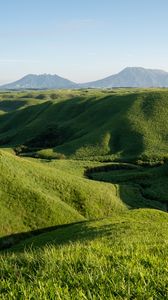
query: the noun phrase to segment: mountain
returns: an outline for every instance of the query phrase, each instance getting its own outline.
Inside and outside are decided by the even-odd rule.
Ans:
[[[7,84],[0,87],[0,89],[60,89],[75,88],[77,85],[73,82],[67,79],[61,77],[57,75],[44,74],[38,75],[32,74],[30,74],[25,76],[19,80],[12,83]]]
[[[123,87],[168,87],[168,73],[164,71],[161,70],[147,69],[140,67],[128,67],[123,70],[117,74],[113,75],[110,76],[103,79],[91,82],[86,83],[81,85],[82,87],[95,88],[102,88]]]
[[[27,75],[19,80],[2,86],[0,86],[0,89],[60,89],[83,88],[102,88],[125,87],[137,87],[141,88],[154,87],[168,87],[168,72],[160,70],[151,69],[147,69],[140,67],[127,67],[117,74],[109,76],[103,79],[91,82],[80,84],[78,84],[67,79],[61,77],[57,75],[43,74],[39,75],[31,74]]]

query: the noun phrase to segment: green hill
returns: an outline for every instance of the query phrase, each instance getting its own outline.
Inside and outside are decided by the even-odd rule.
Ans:
[[[21,94],[19,102],[9,111],[5,111],[0,117],[0,144],[5,147],[9,146],[13,147],[17,145],[26,145],[28,152],[39,152],[35,154],[44,157],[57,157],[57,152],[75,158],[86,159],[119,160],[117,159],[128,160],[144,159],[151,160],[160,160],[167,156],[167,140],[168,122],[167,118],[168,108],[168,94],[167,90],[137,90],[101,91],[89,91],[75,91],[57,92],[55,101],[50,98],[53,93],[44,93],[44,99],[39,102],[37,92],[31,95]],[[0,105],[3,111],[6,100],[1,100]],[[29,97],[34,97],[34,100],[28,101]]]
[[[79,164],[79,162],[65,160],[49,163],[31,159],[26,159],[17,157],[1,150],[0,155],[0,188],[1,192],[0,205],[1,214],[0,223],[0,232],[1,236],[7,234],[35,229],[54,225],[74,222],[90,218],[94,219],[106,216],[125,210],[126,206],[116,194],[116,187],[109,184],[91,181],[83,177],[84,168],[90,164],[86,162]]]
[[[57,160],[49,161],[18,157],[5,151],[0,151],[0,188],[1,192],[0,205],[1,216],[0,223],[0,236],[4,235],[62,224],[75,222],[89,219],[93,219],[105,217],[122,213],[130,208],[151,207],[166,210],[167,180],[167,166],[150,168],[145,171],[138,167],[129,171],[131,165],[125,164],[125,169],[122,170],[122,164],[117,164],[121,171],[96,172],[96,169],[104,168],[104,163],[69,160]],[[147,187],[144,194],[139,187],[142,180],[146,181]],[[95,170],[91,175],[86,176],[86,170],[91,170]],[[107,163],[106,166],[113,169],[116,165]],[[153,185],[149,187],[152,175]],[[97,180],[90,180],[90,177]],[[99,182],[102,180],[107,182]]]
[[[20,91],[22,92],[0,92],[0,246],[0,298],[5,300],[16,299],[105,300],[120,299],[160,300],[168,298],[167,281],[167,254],[168,202],[167,198],[168,188],[168,145],[167,141],[168,123],[167,117],[168,109],[168,90],[133,90],[121,89],[115,90]]]

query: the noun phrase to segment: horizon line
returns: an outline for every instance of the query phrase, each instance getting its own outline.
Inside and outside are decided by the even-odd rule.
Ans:
[[[111,76],[116,75],[125,70],[126,69],[134,69],[132,68],[139,69],[137,68],[141,69],[155,71],[161,71],[167,73],[168,73],[168,71],[158,68],[151,68],[139,66],[128,66],[124,67],[119,71],[115,73],[110,74],[104,77],[101,77],[101,78],[89,81],[79,82],[72,80],[68,78],[64,75],[59,75],[56,73],[38,73],[28,73],[22,76],[17,79],[14,79],[5,83],[0,83],[0,87],[8,84],[16,82],[24,78],[24,77],[32,75],[33,76],[39,76],[46,75],[57,76],[70,81],[74,83],[79,85],[81,84],[85,84],[97,81],[102,80]]]

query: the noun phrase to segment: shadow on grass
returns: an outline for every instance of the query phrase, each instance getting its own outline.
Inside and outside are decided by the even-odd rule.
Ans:
[[[22,252],[27,249],[31,249],[32,250],[45,247],[46,245],[57,246],[78,242],[85,242],[93,240],[97,238],[104,237],[109,237],[113,234],[115,234],[115,239],[117,236],[117,232],[121,237],[121,233],[125,233],[127,230],[131,229],[131,225],[128,222],[122,221],[120,223],[110,224],[103,224],[100,226],[92,226],[91,223],[93,221],[83,221],[85,222],[80,222],[72,224],[58,226],[46,228],[25,233],[26,232],[12,235],[0,239],[1,245],[1,250],[4,250],[0,253],[5,253],[6,251],[15,252]]]
[[[8,249],[19,243],[24,240],[30,238],[37,236],[41,234],[50,232],[54,230],[61,229],[71,226],[72,226],[75,224],[86,222],[87,221],[81,221],[79,222],[67,224],[59,225],[48,227],[38,229],[30,231],[17,233],[5,236],[0,238],[0,251],[3,250]]]
[[[74,155],[84,142],[85,146],[92,145],[94,136],[95,145],[100,142],[100,137],[104,132],[104,125],[106,124],[107,129],[105,130],[110,131],[113,138],[110,140],[109,145],[111,154],[122,152],[124,157],[133,151],[134,156],[140,155],[144,150],[143,138],[132,126],[127,116],[127,113],[136,99],[136,95],[124,95],[120,97],[113,95],[109,95],[99,99],[94,96],[85,99],[84,97],[74,97],[60,102],[54,103],[50,101],[36,105],[31,105],[20,110],[9,111],[7,114],[0,116],[0,134],[1,145],[5,146],[25,144],[27,142],[36,139],[42,138],[41,135],[45,123],[45,128],[51,127],[51,129],[55,130],[55,125],[67,129],[60,133],[65,136],[61,141],[61,143],[55,142],[54,146],[59,148],[53,150],[68,155]],[[50,146],[50,136],[48,136],[47,148]],[[19,101],[15,103],[16,107],[24,102]],[[116,129],[112,130],[115,124]],[[51,147],[53,147],[53,139],[52,143]],[[119,114],[120,119],[117,118]],[[93,137],[91,134],[93,131]]]
[[[19,109],[23,107],[27,104],[27,101],[25,100],[15,100],[11,99],[13,100],[0,100],[0,110],[4,111],[5,112],[11,112],[15,110]],[[9,97],[10,99],[10,96]]]
[[[156,165],[155,167],[147,166],[144,167],[136,165],[124,163],[117,164],[113,163],[114,164],[103,165],[96,167],[91,167],[86,169],[84,174],[88,179],[94,180],[111,183],[113,184],[117,184],[117,192],[119,197],[130,209],[143,208],[152,208],[161,210],[168,211],[167,202],[154,196],[149,197],[146,192],[146,188],[149,188],[152,182],[152,179],[161,176],[160,171],[161,169],[164,177],[164,166]]]

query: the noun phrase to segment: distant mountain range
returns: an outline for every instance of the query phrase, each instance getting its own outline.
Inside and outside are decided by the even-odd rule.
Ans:
[[[0,89],[61,89],[76,88],[79,86],[78,85],[71,81],[67,79],[61,77],[57,75],[44,74],[38,75],[32,74],[30,74],[25,76],[19,80],[2,86],[0,86]]]
[[[91,82],[80,84],[78,84],[69,80],[56,75],[45,74],[39,75],[30,74],[24,77],[17,81],[4,85],[0,86],[0,89],[60,89],[83,88],[102,88],[125,87],[168,87],[168,72],[160,70],[151,69],[147,69],[140,67],[127,67],[117,74],[109,76],[103,79]]]

